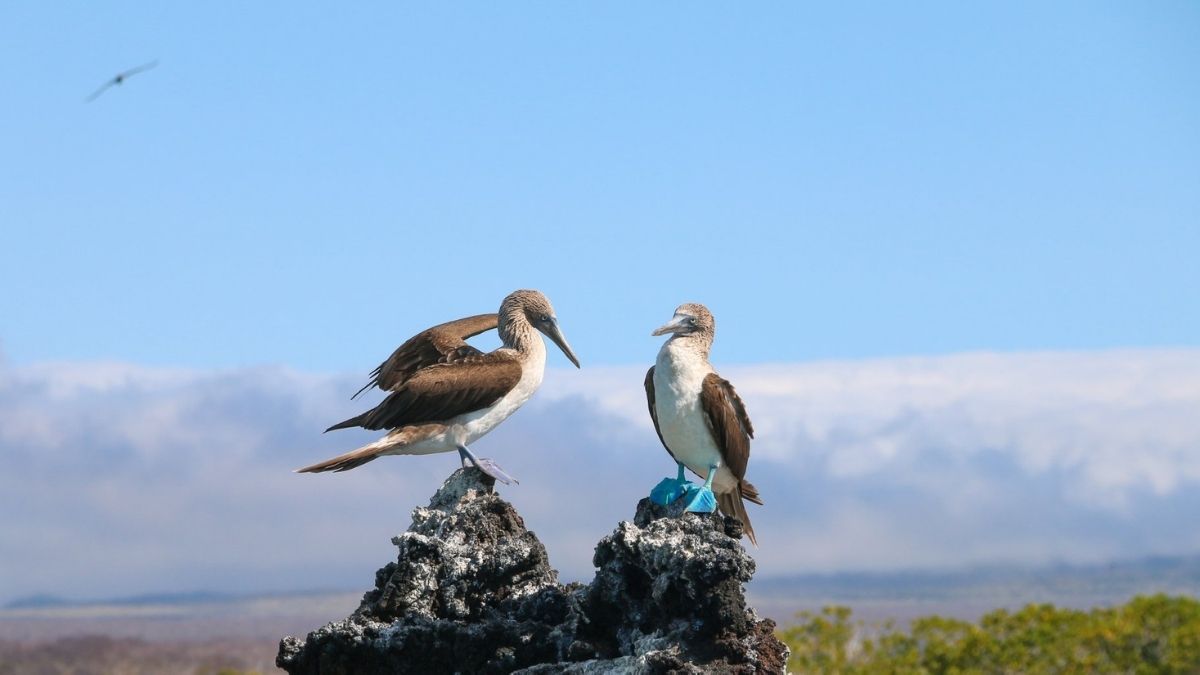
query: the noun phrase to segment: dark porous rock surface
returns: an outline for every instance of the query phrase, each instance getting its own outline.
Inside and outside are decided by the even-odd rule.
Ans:
[[[740,545],[741,525],[718,514],[679,513],[678,507],[660,507],[642,499],[633,522],[623,522],[597,545],[594,561],[598,571],[591,585],[559,584],[545,549],[511,505],[494,494],[492,479],[473,468],[457,470],[434,496],[428,507],[415,509],[410,530],[392,539],[399,549],[398,559],[377,571],[375,585],[352,615],[311,632],[304,641],[288,635],[281,642],[276,664],[291,674],[410,673],[784,673],[788,650],[774,635],[774,622],[759,618],[746,606],[742,586],[754,573],[754,562]]]

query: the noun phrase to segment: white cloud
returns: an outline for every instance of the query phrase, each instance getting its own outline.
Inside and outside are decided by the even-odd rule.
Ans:
[[[1186,514],[1200,512],[1200,350],[993,354],[722,368],[744,397],[758,431],[749,473],[768,503],[750,511],[760,535],[760,576],[818,570],[944,566],[985,561],[1096,560],[1142,554],[1200,551]],[[321,435],[322,428],[361,409],[347,398],[357,388],[359,377],[314,375],[277,367],[210,372],[105,363],[0,366],[0,508],[6,516],[0,523],[0,599],[46,591],[84,597],[167,589],[274,590],[368,585],[373,571],[393,555],[388,540],[458,463],[455,456],[386,458],[344,475],[294,475],[290,469],[355,446],[374,435],[358,430]],[[522,485],[503,490],[550,549],[552,561],[570,578],[587,577],[593,546],[672,465],[650,428],[642,389],[643,367],[551,371],[539,396],[475,448],[518,475]]]
[[[993,450],[1007,454],[1030,473],[1065,470],[1081,497],[1116,506],[1133,490],[1148,489],[1159,495],[1169,495],[1182,484],[1200,481],[1200,360],[1200,350],[1145,350],[1077,353],[969,354],[955,356],[753,366],[722,369],[746,400],[758,431],[755,458],[776,462],[819,461],[823,472],[838,479],[893,471],[932,450],[960,457]],[[601,378],[603,386],[564,377],[553,387],[556,395],[574,394],[641,425],[647,424],[640,382],[628,371],[618,383],[610,374]]]

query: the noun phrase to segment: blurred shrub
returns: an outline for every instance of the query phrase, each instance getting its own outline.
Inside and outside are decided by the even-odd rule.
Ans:
[[[904,631],[887,624],[873,631],[851,620],[851,611],[845,607],[827,607],[819,613],[803,612],[796,616],[800,622],[779,632],[792,651],[790,669],[796,673],[823,673],[849,675],[885,673],[901,674],[1040,673],[1143,673],[1200,675],[1200,602],[1191,597],[1139,596],[1121,606],[1083,611],[1059,608],[1046,604],[1033,604],[1013,613],[1003,609],[990,612],[975,623],[936,616],[917,619]]]

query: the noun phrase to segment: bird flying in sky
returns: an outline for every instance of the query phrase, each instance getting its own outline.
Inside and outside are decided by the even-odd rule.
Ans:
[[[158,65],[157,59],[152,61],[119,73],[105,83],[84,100],[90,102],[96,99],[110,87],[123,84],[125,80],[134,75],[150,70]]]

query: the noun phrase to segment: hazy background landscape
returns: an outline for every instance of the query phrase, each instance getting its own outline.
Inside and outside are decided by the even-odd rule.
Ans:
[[[72,648],[168,664],[181,639],[202,645],[184,661],[217,667],[221,652],[246,655],[234,667],[267,669],[276,638],[344,615],[395,551],[389,541],[457,465],[457,457],[387,458],[343,475],[294,475],[291,470],[373,439],[367,431],[319,432],[377,400],[349,401],[371,369],[410,334],[448,319],[491,310],[516,287],[543,289],[584,366],[580,371],[552,352],[543,387],[530,403],[475,447],[522,480],[503,492],[543,541],[565,581],[590,578],[592,549],[673,466],[653,435],[641,383],[661,341],[648,335],[683,301],[704,301],[718,318],[713,361],[744,397],[757,431],[748,475],[767,503],[750,511],[761,542],[752,602],[777,620],[830,601],[851,605],[871,620],[938,612],[964,617],[1037,599],[1087,608],[1154,591],[1196,594],[1200,545],[1200,226],[1200,11],[1194,3],[921,3],[890,7],[780,4],[741,9],[710,4],[577,6],[221,4],[199,7],[17,2],[0,6],[0,73],[7,84],[0,147],[0,597],[0,664],[67,635],[102,634],[125,643],[79,642]],[[116,72],[156,59],[159,65],[83,102]]]
[[[722,372],[738,385],[758,429],[750,475],[768,503],[750,512],[763,545],[755,554],[761,578],[815,572],[947,569],[986,564],[1096,563],[1155,555],[1190,555],[1200,551],[1194,514],[1200,512],[1200,349],[1076,353],[992,354],[726,367]],[[245,593],[358,588],[392,555],[391,535],[406,528],[412,507],[423,504],[458,463],[456,455],[389,458],[341,475],[295,475],[291,469],[375,437],[364,430],[320,435],[326,419],[343,419],[364,404],[347,400],[363,377],[306,374],[280,367],[202,371],[78,363],[5,368],[0,393],[0,439],[17,470],[0,475],[4,560],[20,573],[5,579],[5,600],[43,592],[81,600],[176,591]],[[592,548],[672,466],[646,415],[641,367],[595,367],[577,371],[554,368],[536,399],[480,443],[480,451],[499,459],[522,483],[501,490],[547,545],[565,579],[590,577]]]
[[[762,543],[750,598],[760,612],[786,624],[796,611],[843,603],[874,623],[935,613],[973,620],[988,610],[1038,601],[1085,608],[1151,592],[1200,594],[1200,534],[1194,526],[1200,470],[1200,349],[988,354],[729,367],[759,430],[751,474],[768,504],[751,512]],[[297,476],[290,469],[372,435],[361,431],[318,436],[314,420],[350,414],[358,405],[345,400],[360,376],[318,376],[280,368],[204,371],[77,363],[5,368],[0,393],[0,439],[21,470],[0,475],[4,549],[6,609],[0,611],[0,638],[30,643],[94,634],[164,643],[196,642],[221,655],[235,654],[247,668],[269,659],[280,634],[304,632],[351,612],[378,568],[395,556],[389,537],[407,527],[410,508],[423,503],[457,463],[457,457],[388,458],[347,474]],[[639,367],[599,367],[580,371],[553,369],[537,398],[480,444],[523,482],[502,491],[546,545],[564,580],[590,581],[592,548],[671,467],[645,414]]]

